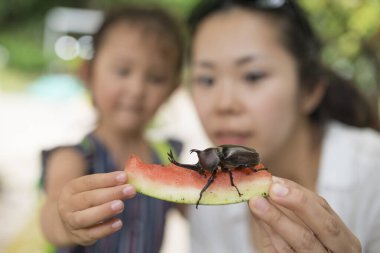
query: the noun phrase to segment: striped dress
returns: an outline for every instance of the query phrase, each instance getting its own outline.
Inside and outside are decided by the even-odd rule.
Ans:
[[[149,197],[138,193],[137,196],[131,199],[125,201],[125,210],[117,217],[122,220],[124,225],[121,230],[109,236],[99,240],[93,246],[77,246],[69,248],[59,248],[55,252],[64,253],[154,253],[159,252],[162,243],[166,213],[174,204]],[[113,160],[111,155],[101,141],[93,134],[89,134],[83,139],[81,143],[72,147],[79,151],[88,162],[88,174],[112,172],[118,170]],[[151,146],[151,152],[154,163],[162,163],[164,156],[170,147],[178,153],[181,148],[181,143],[174,141],[169,141],[166,143],[155,144]],[[48,157],[56,149],[43,152],[43,165],[46,165],[46,161]],[[44,183],[45,170],[46,166],[43,166],[42,183]]]

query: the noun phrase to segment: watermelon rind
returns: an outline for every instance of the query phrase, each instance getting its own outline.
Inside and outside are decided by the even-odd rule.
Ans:
[[[131,156],[126,165],[125,170],[127,174],[128,182],[134,186],[137,192],[159,199],[184,204],[196,204],[200,196],[200,192],[206,184],[210,174],[203,176],[196,172],[179,167],[171,164],[166,166],[144,163],[136,156]],[[218,172],[216,179],[203,194],[199,204],[202,205],[223,205],[243,202],[247,201],[254,196],[268,196],[270,184],[272,183],[272,178],[270,173],[265,170],[254,172],[248,169],[243,170],[233,170],[234,182],[242,195],[240,196],[235,188],[231,185],[228,173],[222,172]]]

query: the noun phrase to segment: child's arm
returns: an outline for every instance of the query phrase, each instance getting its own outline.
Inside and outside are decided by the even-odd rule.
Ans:
[[[42,209],[41,218],[42,230],[49,241],[57,246],[68,246],[77,244],[82,245],[89,245],[94,243],[99,239],[104,237],[120,229],[122,224],[120,220],[111,217],[122,212],[124,207],[123,200],[133,197],[135,194],[135,189],[131,186],[126,184],[126,176],[123,171],[103,174],[96,174],[84,176],[86,165],[82,157],[75,151],[71,149],[63,149],[55,152],[52,156],[47,165],[46,186],[46,201]]]

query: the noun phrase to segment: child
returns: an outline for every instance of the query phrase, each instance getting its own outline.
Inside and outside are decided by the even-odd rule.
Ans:
[[[156,163],[161,162],[159,153],[149,141],[144,138],[144,130],[156,111],[179,84],[182,59],[182,42],[180,30],[173,18],[161,10],[129,7],[112,12],[107,16],[99,30],[94,37],[94,58],[82,67],[81,74],[93,99],[93,103],[98,113],[97,127],[77,145],[69,147],[60,147],[46,153],[45,166],[43,179],[47,198],[42,210],[42,229],[48,240],[59,248],[59,252],[159,252],[161,244],[166,212],[170,206],[168,203],[141,195],[136,195],[135,189],[129,184],[123,169],[127,159],[132,153],[140,156],[145,162]],[[178,150],[178,143],[172,142],[173,148]]]
[[[206,132],[214,144],[238,144],[256,148],[260,154],[263,162],[275,176],[268,198],[256,197],[249,200],[249,210],[245,204],[217,207],[203,207],[196,211],[191,208],[192,250],[197,253],[252,252],[363,252],[371,253],[380,252],[380,199],[377,194],[380,190],[380,136],[374,129],[378,130],[378,120],[365,100],[352,85],[323,66],[320,59],[320,44],[303,13],[294,1],[209,0],[200,2],[190,17],[192,33],[191,66],[192,93],[197,110]],[[253,223],[250,222],[250,211],[253,215]]]

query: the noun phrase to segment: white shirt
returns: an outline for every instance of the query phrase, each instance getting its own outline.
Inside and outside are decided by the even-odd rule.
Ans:
[[[380,194],[380,135],[369,129],[362,129],[350,127],[337,122],[332,122],[327,125],[322,147],[322,151],[317,188],[318,193],[327,200],[330,205],[361,242],[364,253],[380,253],[380,198],[377,194]],[[222,206],[199,206],[198,211],[194,208],[189,208],[189,218],[191,226],[191,248],[193,253],[250,253],[254,252],[250,239],[249,218],[250,213],[246,202],[241,204]]]

